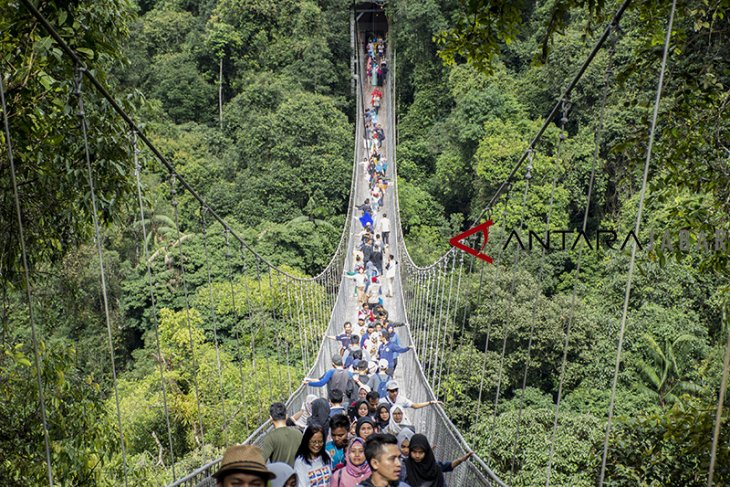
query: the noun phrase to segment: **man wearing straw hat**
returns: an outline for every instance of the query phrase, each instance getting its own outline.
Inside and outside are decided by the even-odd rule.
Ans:
[[[236,445],[227,449],[224,453],[219,469],[213,476],[216,480],[216,487],[265,487],[268,481],[276,477],[274,473],[268,470],[260,449],[256,446],[244,445]]]

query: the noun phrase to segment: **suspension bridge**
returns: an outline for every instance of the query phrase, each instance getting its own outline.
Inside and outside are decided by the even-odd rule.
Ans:
[[[370,196],[365,162],[370,156],[372,135],[364,113],[373,88],[364,76],[366,33],[376,30],[386,35],[391,28],[378,2],[352,11],[352,63],[356,116],[350,196],[341,237],[328,265],[317,277],[303,278],[272,264],[245,241],[175,169],[175,165],[153,143],[73,49],[68,46],[30,1],[22,2],[64,52],[64,61],[76,65],[75,96],[85,146],[87,183],[90,190],[99,272],[108,333],[108,351],[117,406],[118,450],[122,453],[125,485],[132,483],[125,454],[125,426],[121,414],[107,289],[103,229],[99,223],[89,141],[94,128],[84,116],[84,100],[87,90],[97,90],[122,120],[129,132],[135,170],[139,219],[143,233],[143,261],[147,263],[148,293],[158,352],[161,356],[155,277],[148,244],[148,209],[145,200],[143,155],[157,161],[167,173],[168,194],[174,215],[181,256],[186,252],[179,209],[182,201],[190,207],[197,205],[205,254],[210,307],[208,319],[217,361],[204,377],[215,384],[203,384],[190,310],[190,291],[184,274],[179,290],[188,332],[186,337],[192,368],[198,420],[191,427],[201,448],[210,438],[228,446],[242,439],[229,437],[227,428],[239,416],[255,416],[260,425],[242,442],[257,445],[271,428],[267,413],[268,405],[286,395],[290,415],[300,410],[308,395],[321,393],[305,384],[292,388],[301,377],[320,377],[330,368],[330,357],[339,350],[339,343],[325,338],[340,333],[344,322],[357,322],[357,302],[345,274],[355,268],[354,256],[360,224],[355,207]],[[464,277],[479,275],[479,299],[490,300],[489,270],[485,273],[485,263],[454,247],[425,268],[415,264],[405,243],[398,192],[396,97],[397,45],[389,41],[387,55],[390,73],[382,87],[383,94],[379,120],[385,133],[384,153],[389,163],[386,176],[392,183],[381,211],[391,216],[392,226],[390,249],[399,264],[392,296],[383,299],[391,321],[406,323],[399,333],[402,345],[415,347],[415,353],[401,354],[395,377],[414,403],[442,400],[454,357],[450,352],[468,341],[480,340],[481,350],[496,350],[500,357],[499,370],[495,377],[486,374],[486,361],[473,365],[478,392],[474,416],[491,415],[494,422],[507,386],[523,390],[528,386],[534,329],[530,330],[519,384],[506,384],[503,371],[510,323],[495,331],[489,324],[486,333],[468,335],[469,310],[458,314],[465,292]],[[494,217],[497,227],[506,215],[492,217],[492,210],[501,198],[511,198],[524,208],[530,189],[533,154],[550,124],[560,127],[557,158],[568,118],[570,96],[597,55],[615,34],[629,1],[620,6],[591,51],[559,97],[544,122],[472,226]],[[239,362],[251,360],[254,369],[271,367],[271,359],[257,363],[257,331],[273,323],[275,362],[286,365],[286,378],[267,371],[265,380],[240,368],[236,379],[243,395],[256,395],[255,410],[243,411],[230,398],[230,385],[224,382],[220,357],[223,350],[213,292],[224,292],[237,311],[236,302],[247,301],[236,321],[252,340],[233,353]],[[453,459],[472,450],[443,407],[439,405],[411,411],[413,425],[437,446],[440,458]],[[166,371],[159,360],[159,383],[168,433],[160,437],[173,480],[169,487],[215,485],[211,477],[221,460],[215,457],[189,472],[179,470],[170,423]],[[518,419],[511,466],[498,475],[490,465],[490,459],[476,455],[446,477],[451,486],[510,486],[521,423]],[[552,440],[545,464],[549,487],[560,419],[564,377],[581,269],[579,255],[561,350],[560,379],[555,400]],[[626,282],[624,306],[617,335],[617,347],[604,446],[598,485],[603,485],[612,419],[636,255],[633,244]],[[635,229],[638,234],[666,65],[675,5],[667,24]],[[13,159],[13,138],[3,84],[3,116],[7,154],[12,171],[20,244],[24,244],[23,217]],[[213,282],[208,247],[210,238],[225,239],[228,275],[228,282]],[[54,486],[53,459],[42,377],[38,374],[40,420],[44,426],[48,484]],[[517,270],[522,254],[502,248],[494,257],[494,265]],[[583,220],[584,233],[589,218],[601,129],[599,125]],[[29,310],[36,367],[40,371],[39,338],[31,306]],[[28,303],[34,302],[26,249],[22,246]],[[216,391],[218,406],[204,408],[201,399],[202,390]],[[719,433],[719,419],[715,427],[709,477],[711,486]],[[224,418],[222,431],[210,432],[207,424],[213,415]],[[549,228],[555,188],[558,178],[555,174],[545,228]],[[243,275],[246,291],[239,296],[233,281]],[[469,248],[480,248],[479,234],[468,240]],[[722,415],[724,394],[719,395],[717,418]],[[511,194],[516,181],[521,182],[522,194]],[[728,360],[724,359],[723,384],[727,384]],[[515,294],[516,279],[512,277],[509,293]],[[543,252],[537,273],[541,276],[545,256]],[[265,291],[272,298],[268,304],[261,297]],[[610,84],[610,67],[603,82]],[[535,319],[537,309],[526,310]],[[223,234],[211,235],[220,227]],[[298,370],[291,363],[302,363]]]

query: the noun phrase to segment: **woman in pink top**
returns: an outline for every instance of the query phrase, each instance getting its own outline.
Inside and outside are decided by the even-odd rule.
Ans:
[[[364,454],[364,440],[358,437],[352,439],[347,450],[347,462],[345,467],[340,469],[333,474],[330,485],[332,487],[355,487],[362,481],[370,476],[371,471]]]

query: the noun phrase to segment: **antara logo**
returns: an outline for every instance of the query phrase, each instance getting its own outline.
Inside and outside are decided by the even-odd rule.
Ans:
[[[489,236],[488,232],[491,225],[493,225],[493,221],[489,220],[453,237],[449,241],[451,245],[489,263],[493,263],[493,259],[482,252],[487,244]],[[481,246],[478,251],[462,242],[470,236],[480,232],[484,235]]]

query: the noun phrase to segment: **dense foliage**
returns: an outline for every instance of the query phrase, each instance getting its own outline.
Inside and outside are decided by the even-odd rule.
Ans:
[[[140,142],[141,185],[145,215],[140,219],[130,131],[85,80],[82,86],[90,143],[91,172],[98,202],[109,302],[109,331],[100,290],[88,177],[72,63],[20,2],[0,2],[3,74],[29,263],[34,317],[39,339],[41,374],[48,413],[54,480],[63,484],[120,485],[124,472],[110,359],[109,336],[114,350],[130,484],[162,484],[171,479],[172,451],[180,474],[216,456],[207,446],[242,441],[266,419],[268,403],[288,397],[303,375],[304,344],[278,319],[295,315],[280,273],[273,275],[201,208],[197,201],[166,173]],[[318,274],[329,262],[340,238],[349,197],[353,138],[350,90],[348,10],[341,2],[287,1],[123,1],[111,2],[38,3],[40,10],[125,109],[134,113],[149,137],[182,176],[253,248],[290,275],[301,277]],[[41,484],[46,480],[44,445],[18,229],[8,163],[0,164],[4,181],[0,222],[3,232],[0,272],[4,292],[0,368],[5,423],[0,446],[0,478],[10,485]],[[298,291],[312,309],[324,309],[322,290],[316,285]],[[147,265],[154,276],[151,295]]]
[[[303,343],[276,318],[299,313],[287,305],[279,276],[261,275],[252,258],[182,190],[144,149],[139,153],[145,215],[140,217],[129,131],[86,82],[82,88],[90,130],[91,171],[98,198],[110,308],[109,337],[102,298],[72,64],[19,2],[1,1],[0,47],[29,264],[55,479],[62,484],[121,485],[123,473],[108,339],[115,353],[130,484],[162,484],[171,478],[171,441],[179,474],[210,460],[225,443],[243,440],[266,416],[267,402],[286,397],[302,376]],[[103,2],[37,2],[39,8],[130,112],[179,173],[262,255],[294,276],[315,275],[326,266],[339,240],[349,196],[354,102],[350,94],[349,7],[345,0],[119,0]],[[642,228],[672,232],[673,246],[638,253],[607,465],[611,485],[705,485],[727,327],[729,252],[703,250],[699,232],[729,231],[728,102],[730,75],[728,1],[683,0],[679,3]],[[399,198],[409,251],[419,264],[430,263],[448,248],[448,238],[470,225],[502,181],[617,5],[617,1],[393,1],[385,7],[393,26],[389,41],[397,50]],[[600,464],[629,256],[620,250],[531,252],[522,254],[515,268],[511,246],[494,267],[477,264],[462,278],[463,295],[451,324],[455,344],[440,391],[448,412],[486,462],[513,485],[544,485],[550,445],[555,444],[551,482],[555,485],[595,485]],[[493,210],[495,241],[521,225],[542,234],[548,214],[553,229],[577,229],[582,224],[594,154],[598,154],[587,232],[614,228],[620,235],[633,226],[669,2],[637,1],[574,92],[565,122],[554,119],[536,149],[525,203],[523,172]],[[0,280],[3,284],[0,367],[0,412],[0,476],[9,486],[45,483],[44,442],[36,398],[38,394],[9,166],[3,158],[0,175],[5,183],[0,204]],[[730,482],[730,416],[725,408],[715,481]],[[690,252],[679,246],[677,231],[692,229]],[[305,298],[315,308],[322,300],[322,290],[316,286]],[[561,416],[553,433],[555,401],[562,385]],[[566,327],[571,326],[564,374],[561,370]],[[152,300],[147,264],[154,274]],[[274,377],[275,389],[259,387]],[[163,399],[170,413],[169,438]]]
[[[531,178],[526,182],[524,168],[490,214],[495,221],[486,253],[498,258],[495,266],[476,266],[461,285],[469,294],[454,315],[452,333],[459,346],[441,390],[448,411],[490,465],[512,485],[544,485],[550,460],[553,485],[596,485],[600,467],[630,250],[617,249],[635,220],[649,125],[670,2],[635,2],[574,91],[566,118],[559,112],[533,152]],[[645,245],[653,230],[657,246],[639,252],[629,309],[607,465],[607,478],[612,485],[705,485],[728,324],[722,312],[728,307],[727,189],[730,185],[726,142],[730,119],[727,112],[728,76],[728,3],[680,1],[677,9],[640,236]],[[399,163],[402,215],[410,254],[423,266],[447,250],[449,237],[469,226],[513,167],[620,2],[543,2],[394,2],[389,4],[398,52]],[[560,251],[560,234],[552,236],[553,249],[542,259],[539,245],[515,259],[515,243],[501,250],[511,229],[518,229],[526,245],[529,229],[542,238],[549,215],[550,229],[574,231],[582,227],[595,152],[596,173],[586,228],[594,248],[579,247]],[[725,409],[714,481],[728,482],[727,455],[728,413]],[[615,250],[594,247],[597,229],[615,230],[620,237]],[[558,389],[562,392],[558,429],[552,433]],[[680,230],[689,230],[682,245]]]

